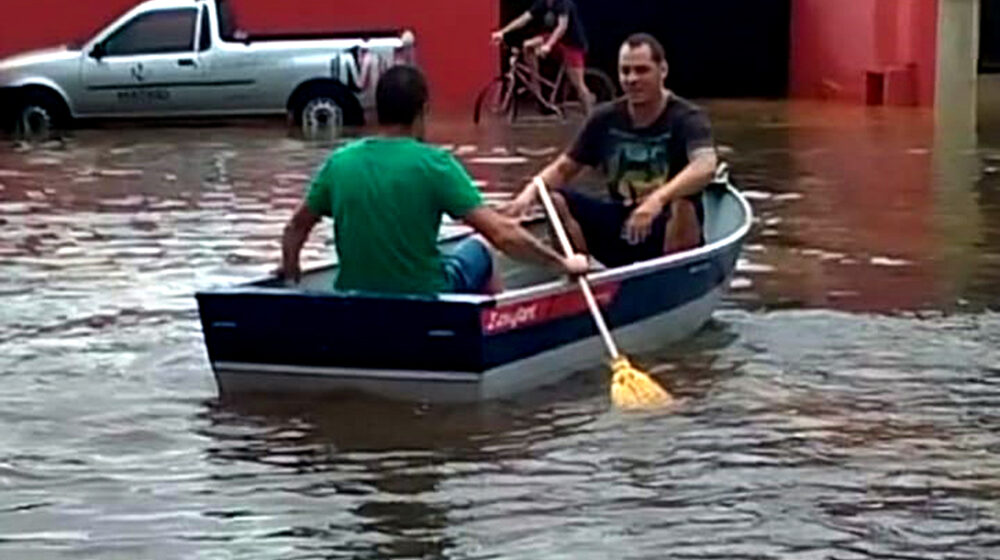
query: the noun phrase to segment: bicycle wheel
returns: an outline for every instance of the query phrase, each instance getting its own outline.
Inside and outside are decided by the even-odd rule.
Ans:
[[[603,71],[593,68],[586,68],[584,76],[584,81],[588,88],[596,97],[598,103],[610,101],[617,97],[617,89],[614,82]]]
[[[500,76],[491,81],[478,95],[476,99],[473,118],[475,124],[508,123],[512,122],[516,114],[516,102],[515,95],[510,86],[510,80],[505,76]]]
[[[614,84],[609,77],[600,70],[589,68],[584,71],[584,81],[588,89],[595,97],[595,102],[599,104],[613,100],[617,95]],[[562,99],[561,106],[567,115],[583,116],[583,105],[580,101],[575,87],[566,78],[562,85]]]

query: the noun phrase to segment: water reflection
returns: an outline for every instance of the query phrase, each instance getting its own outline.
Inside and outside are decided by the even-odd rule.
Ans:
[[[933,112],[921,109],[814,105],[806,102],[780,105],[748,105],[746,113],[755,115],[757,128],[747,128],[746,119],[728,114],[717,122],[718,135],[728,140],[737,180],[749,191],[760,220],[744,256],[750,261],[767,267],[753,276],[754,291],[770,307],[814,306],[858,310],[892,311],[927,308],[960,308],[989,302],[991,295],[961,281],[962,269],[980,268],[984,257],[979,241],[992,227],[979,217],[997,211],[972,192],[990,149],[976,142],[975,126],[967,120],[945,120],[936,126]],[[996,266],[987,273],[996,278]]]
[[[374,557],[530,555],[601,558],[627,548],[629,557],[660,558],[664,549],[692,558],[819,556],[871,558],[948,550],[973,558],[996,533],[987,514],[999,465],[992,453],[970,464],[970,457],[997,444],[995,434],[982,428],[998,421],[989,411],[998,398],[996,373],[986,373],[997,318],[938,318],[925,322],[824,312],[796,312],[754,315],[731,309],[690,347],[667,375],[687,398],[678,413],[637,417],[609,414],[605,398],[593,396],[594,378],[575,379],[567,386],[521,400],[476,407],[427,408],[370,401],[316,402],[261,400],[208,403],[202,416],[208,462],[227,473],[206,485],[215,502],[237,497],[242,507],[279,524],[264,535],[301,553]],[[958,373],[948,367],[962,354],[972,360]],[[975,342],[967,348],[958,343],[970,333]],[[848,336],[861,328],[871,336]]]
[[[995,509],[1000,462],[1000,364],[996,288],[1000,275],[1000,150],[989,95],[980,91],[980,123],[903,108],[870,109],[783,102],[709,102],[721,148],[760,216],[739,266],[734,290],[710,325],[691,341],[634,359],[685,401],[675,413],[635,417],[610,410],[603,363],[556,386],[512,400],[472,407],[433,407],[370,401],[354,396],[311,402],[265,399],[217,400],[192,294],[203,287],[240,282],[272,269],[281,227],[332,144],[287,137],[280,125],[82,129],[60,144],[0,149],[0,487],[0,557],[165,558],[413,558],[664,558],[785,558],[990,557],[998,537]],[[437,120],[428,137],[458,155],[494,201],[518,188],[567,142],[575,124],[490,130]],[[308,263],[329,257],[329,235],[324,227],[305,250]]]
[[[269,494],[286,493],[297,499],[322,500],[331,516],[310,519],[309,523],[268,533],[267,539],[291,539],[302,544],[296,547],[317,554],[346,554],[363,558],[443,558],[456,545],[448,530],[453,524],[454,515],[462,510],[461,500],[449,492],[448,486],[467,477],[502,471],[504,463],[519,463],[537,460],[536,445],[586,429],[599,410],[559,401],[550,391],[548,404],[541,405],[541,393],[513,402],[474,406],[434,408],[358,398],[333,400],[230,399],[207,403],[201,433],[214,441],[206,450],[208,462],[223,465],[249,461],[287,474],[277,486],[266,489]],[[231,478],[219,478],[217,492],[227,494]]]
[[[607,374],[604,364],[595,364],[595,370],[578,374],[566,382],[500,402],[458,406],[434,406],[369,399],[359,395],[303,399],[233,396],[205,402],[198,433],[211,441],[205,448],[206,460],[229,474],[213,479],[211,494],[246,493],[247,478],[231,476],[252,464],[254,492],[286,495],[289,503],[320,499],[326,511],[338,512],[268,533],[268,538],[293,540],[297,549],[319,554],[344,554],[367,558],[449,557],[471,545],[461,528],[468,523],[504,525],[511,538],[536,531],[531,521],[517,522],[520,515],[551,525],[549,517],[567,509],[558,503],[586,499],[582,488],[563,497],[559,489],[565,483],[591,485],[605,493],[608,476],[621,480],[618,490],[610,490],[612,502],[643,493],[658,462],[648,440],[658,429],[633,426],[636,417],[608,415]],[[704,399],[736,376],[741,362],[724,355],[739,335],[725,322],[712,322],[683,354],[675,349],[636,357],[662,379],[681,400],[679,411],[682,416],[700,408]],[[658,414],[646,418],[662,422],[673,414]],[[265,482],[275,471],[283,474],[272,483]],[[614,442],[610,450],[594,439]],[[535,484],[526,484],[525,476],[535,478]]]
[[[936,108],[936,125],[934,135],[933,166],[932,181],[935,186],[934,213],[934,234],[941,241],[940,266],[949,272],[941,287],[956,301],[965,299],[970,291],[975,292],[975,278],[981,265],[979,257],[983,246],[983,237],[988,228],[984,227],[985,212],[989,212],[976,186],[982,184],[984,164],[978,149],[976,89],[974,84],[965,91],[953,92],[952,96],[962,94],[962,99],[950,99]],[[989,302],[983,298],[973,296],[974,304],[983,305]]]

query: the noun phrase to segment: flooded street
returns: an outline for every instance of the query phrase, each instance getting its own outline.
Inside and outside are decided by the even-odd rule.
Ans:
[[[929,110],[825,105],[807,102],[707,102],[722,152],[758,214],[729,296],[710,324],[695,338],[652,355],[633,356],[684,402],[674,413],[627,415],[610,409],[603,363],[561,384],[508,401],[472,406],[425,406],[353,399],[299,402],[276,399],[219,400],[198,320],[194,291],[260,277],[277,266],[280,230],[332,144],[293,139],[280,124],[252,122],[217,127],[103,128],[77,130],[65,144],[0,149],[0,559],[426,558],[977,559],[997,557],[1000,544],[1000,118],[982,113],[979,130],[957,118],[937,126]],[[507,131],[478,130],[466,122],[433,124],[429,140],[453,149],[492,199],[517,189],[571,138],[574,126],[530,125]],[[308,264],[328,258],[329,227],[320,227],[303,254]]]

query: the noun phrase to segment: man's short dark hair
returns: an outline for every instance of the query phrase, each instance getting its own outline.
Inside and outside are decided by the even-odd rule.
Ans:
[[[665,51],[661,43],[653,36],[647,33],[636,33],[629,36],[625,42],[630,48],[637,48],[645,45],[649,47],[652,54],[653,61],[657,63],[664,62],[666,59]]]
[[[379,123],[385,125],[412,125],[416,119],[422,112],[429,96],[427,83],[423,74],[418,68],[408,65],[398,65],[392,67],[380,77],[376,90],[376,105]]]

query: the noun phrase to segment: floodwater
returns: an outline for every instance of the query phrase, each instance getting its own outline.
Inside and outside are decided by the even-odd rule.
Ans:
[[[203,345],[193,292],[257,277],[277,264],[280,229],[331,145],[294,139],[274,123],[78,130],[66,144],[0,147],[0,559],[610,558],[761,559],[979,559],[1000,557],[1000,141],[1000,120],[983,113],[979,129],[960,120],[935,126],[934,116],[922,110],[750,101],[708,103],[721,149],[758,214],[729,296],[710,324],[692,340],[637,359],[684,401],[675,411],[639,415],[616,412],[609,405],[606,368],[600,364],[555,386],[503,402],[448,407],[361,400],[219,399]],[[453,149],[492,197],[513,191],[572,135],[573,125],[534,124],[507,131],[483,131],[460,122],[433,124],[429,139]],[[329,250],[324,226],[304,251],[307,262],[321,262]]]

